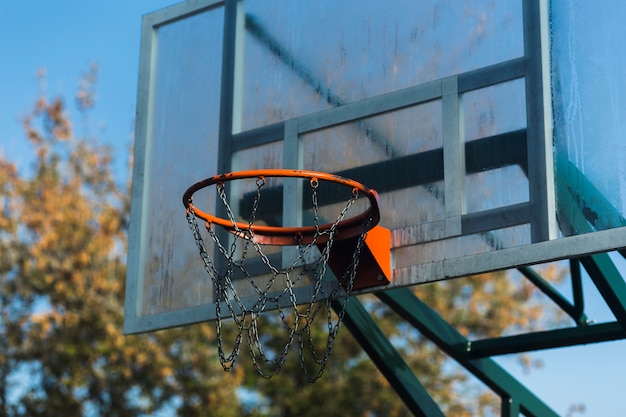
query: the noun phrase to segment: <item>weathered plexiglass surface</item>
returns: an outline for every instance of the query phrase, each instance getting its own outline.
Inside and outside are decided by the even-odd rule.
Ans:
[[[462,5],[434,0],[416,2],[408,0],[390,2],[376,1],[357,6],[350,0],[323,0],[314,2],[281,0],[272,2],[270,8],[265,0],[242,0],[241,5],[245,29],[241,41],[241,58],[238,64],[242,67],[241,104],[241,118],[234,131],[250,129],[373,97],[523,56],[522,8],[520,1],[470,1]]]
[[[392,287],[463,276],[626,246],[625,220],[626,170],[623,136],[626,59],[614,43],[626,35],[617,11],[626,8],[618,1],[595,4],[589,2],[528,0],[419,1],[374,0],[358,6],[348,0],[279,0],[216,1],[184,2],[144,18],[130,237],[126,332],[141,332],[216,318],[212,289],[187,222],[180,196],[192,183],[220,173],[262,168],[293,168],[330,172],[352,178],[379,191],[383,226],[391,229]],[[268,224],[303,225],[316,216],[331,217],[340,200],[329,190],[318,214],[312,213],[300,191],[307,187],[278,182],[271,184],[273,205],[259,211],[258,220]],[[228,202],[244,220],[255,184],[232,184]],[[219,211],[214,190],[200,193],[193,202],[209,212]],[[268,253],[286,263],[289,252],[273,247]],[[308,283],[302,281],[297,290],[306,297]]]
[[[566,235],[580,234],[592,231],[612,229],[626,225],[626,142],[624,135],[626,124],[626,55],[620,51],[619,42],[626,34],[623,18],[626,4],[618,1],[610,1],[594,4],[569,0],[561,2],[554,2],[552,15],[553,35],[552,51],[554,76],[553,84],[555,139],[555,163],[557,178],[557,205],[562,232]]]
[[[138,262],[132,264],[141,278],[136,307],[138,315],[145,316],[212,302],[212,288],[205,280],[198,280],[194,265],[198,258],[196,248],[179,244],[188,240],[190,227],[180,221],[181,207],[180,191],[196,180],[199,172],[215,171],[217,167],[217,154],[209,138],[218,136],[221,65],[213,57],[222,55],[223,9],[219,8],[199,13],[182,20],[177,20],[161,25],[154,29],[151,51],[149,91],[146,95],[144,113],[137,120],[139,132],[148,139],[135,145],[143,152],[135,160],[135,171],[133,188],[142,187],[141,200],[134,199],[132,220],[140,225],[141,243],[139,247],[131,247],[131,252]],[[137,169],[142,169],[141,176],[137,175]],[[202,45],[201,51],[195,49],[197,45]]]

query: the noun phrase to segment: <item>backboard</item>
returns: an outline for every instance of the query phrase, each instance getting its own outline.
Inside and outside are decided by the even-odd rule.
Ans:
[[[281,168],[329,172],[351,178],[379,191],[382,226],[391,230],[391,287],[406,286],[626,247],[624,152],[613,152],[622,117],[587,112],[603,99],[593,94],[599,85],[608,96],[613,84],[580,83],[579,71],[588,71],[585,59],[593,54],[582,26],[571,27],[572,11],[588,6],[532,0],[446,2],[435,0],[417,2],[374,0],[358,4],[345,0],[294,1],[230,0],[222,1],[198,0],[178,4],[143,17],[126,298],[125,333],[138,333],[215,319],[214,295],[189,229],[180,197],[191,184],[213,175],[243,170]],[[276,186],[278,208],[272,219],[279,224],[303,223],[309,214],[289,186]],[[219,211],[214,191],[199,197],[206,211]],[[250,190],[244,187],[230,194],[240,198],[231,205],[243,208]],[[304,284],[296,289],[304,294],[311,290]],[[611,136],[591,136],[589,132],[604,132]],[[600,169],[609,160],[613,170]],[[279,248],[273,256],[286,255]]]

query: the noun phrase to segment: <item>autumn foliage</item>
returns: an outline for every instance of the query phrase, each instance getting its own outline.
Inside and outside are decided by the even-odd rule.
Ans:
[[[126,338],[122,333],[125,265],[126,261],[127,185],[119,186],[115,181],[126,176],[112,173],[113,156],[107,147],[99,144],[96,137],[77,137],[63,99],[42,97],[37,100],[31,113],[23,117],[23,128],[34,155],[32,171],[24,173],[8,160],[0,159],[0,274],[2,289],[2,318],[0,333],[1,366],[0,415],[87,415],[134,416],[166,410],[186,410],[195,415],[214,415],[211,410],[221,410],[220,415],[239,415],[237,404],[229,404],[239,381],[236,374],[226,378],[218,372],[219,364],[209,359],[205,352],[214,334],[209,326],[200,326],[181,332],[174,331]],[[77,98],[79,111],[89,111],[93,99],[92,88],[96,73],[94,68],[82,82]]]

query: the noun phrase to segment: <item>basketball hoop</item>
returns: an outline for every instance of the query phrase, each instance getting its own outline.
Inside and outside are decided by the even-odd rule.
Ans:
[[[211,278],[215,293],[217,342],[219,358],[224,370],[229,371],[236,361],[244,334],[248,340],[250,357],[257,372],[267,378],[279,372],[296,340],[300,353],[300,362],[307,379],[312,382],[321,376],[332,349],[348,300],[354,289],[389,283],[389,259],[378,260],[374,250],[368,250],[367,234],[380,220],[377,193],[358,182],[328,173],[301,170],[267,169],[237,172],[215,176],[192,185],[183,195],[183,203],[187,210],[187,218],[206,271]],[[308,181],[312,222],[303,226],[274,226],[261,223],[262,191],[269,179],[275,180],[284,178],[300,178]],[[285,333],[285,344],[279,349],[265,347],[259,334],[258,323],[261,313],[276,309]],[[340,208],[330,222],[321,219],[318,191],[321,182],[333,183],[346,191]],[[251,201],[249,214],[237,216],[230,203],[225,183],[239,180],[254,180],[254,191],[248,193]],[[222,218],[197,208],[193,203],[194,194],[213,185],[226,215]],[[310,328],[323,307],[326,311],[328,338],[322,355],[315,351]],[[223,346],[222,319],[231,317],[238,328],[231,352],[227,355]],[[214,246],[214,257],[210,254],[200,232],[197,219],[205,220],[205,228]],[[298,284],[310,279],[313,289],[306,300],[298,299]],[[362,195],[367,198],[368,207],[358,214],[349,215],[351,208]],[[374,273],[376,278],[359,283],[356,277],[362,273],[358,267],[364,253],[364,262],[367,266],[366,276]],[[343,296],[343,307],[334,320],[331,312],[331,300]],[[292,251],[282,251],[279,262],[267,252],[269,247],[295,247]],[[254,274],[250,269],[251,257],[257,258]],[[381,246],[380,233],[376,227],[376,246]],[[389,247],[387,234],[382,240],[387,253]],[[255,278],[261,275],[268,277],[262,282],[255,282]],[[328,280],[329,269],[334,273],[336,280]],[[239,294],[245,284],[245,294],[253,293],[252,297]],[[265,269],[264,275],[258,272],[259,265]],[[219,233],[220,228],[230,233]],[[222,314],[222,308],[229,311]]]
[[[218,217],[193,207],[195,216],[211,224],[219,225],[230,232],[246,238],[252,239],[261,244],[278,245],[282,246],[311,243],[314,239],[319,243],[326,241],[331,227],[338,238],[343,239],[360,235],[363,231],[363,224],[367,221],[370,229],[377,224],[380,218],[377,191],[368,188],[356,181],[328,173],[300,170],[269,169],[265,170],[252,170],[237,172],[215,176],[197,183],[190,187],[183,196],[183,203],[187,209],[192,205],[193,194],[199,190],[215,184],[218,188],[223,187],[224,183],[230,181],[249,178],[257,178],[262,188],[267,177],[285,177],[308,178],[312,189],[316,189],[320,181],[330,181],[351,188],[353,194],[363,193],[370,201],[369,209],[359,215],[346,219],[341,219],[334,223],[299,227],[286,227],[255,225]]]

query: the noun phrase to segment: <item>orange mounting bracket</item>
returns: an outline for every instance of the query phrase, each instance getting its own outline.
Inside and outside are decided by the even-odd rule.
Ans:
[[[352,289],[357,290],[387,285],[391,283],[391,273],[390,230],[381,226],[376,226],[368,231],[365,238],[364,247],[362,248]],[[350,265],[359,237],[356,237],[334,241],[331,249],[328,264],[336,277],[341,277]],[[321,244],[317,246],[323,251],[324,245]],[[346,283],[341,282],[345,289]]]

